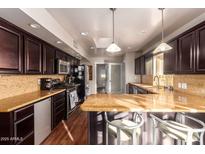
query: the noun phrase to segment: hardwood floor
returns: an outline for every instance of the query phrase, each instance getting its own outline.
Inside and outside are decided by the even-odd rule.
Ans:
[[[40,144],[47,145],[84,145],[88,144],[88,114],[89,113],[81,111],[78,107],[78,109],[72,113],[68,119],[61,122],[58,125],[52,132],[52,133],[48,136],[49,137]]]

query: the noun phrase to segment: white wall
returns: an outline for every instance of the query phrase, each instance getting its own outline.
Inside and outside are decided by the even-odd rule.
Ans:
[[[134,52],[130,53],[127,53],[125,54],[123,62],[125,66],[125,87],[128,83],[133,82],[138,82],[136,81],[140,79],[135,75],[135,58],[139,57],[142,54],[139,52]]]

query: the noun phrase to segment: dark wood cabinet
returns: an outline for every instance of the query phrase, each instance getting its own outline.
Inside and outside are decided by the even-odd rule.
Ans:
[[[135,74],[138,75],[144,75],[145,73],[145,56],[141,56],[141,57],[135,59]]]
[[[169,44],[172,48],[172,49],[164,53],[164,74],[173,74],[177,73],[177,58],[178,48],[178,44],[177,40],[175,40],[169,43]]]
[[[21,32],[17,30],[11,26],[1,21],[0,24],[0,73],[12,73],[16,74],[23,73],[22,64],[22,54],[23,48],[22,50],[23,41]]]
[[[52,129],[56,127],[58,124],[59,123],[64,119],[65,119],[66,113],[66,97],[65,92],[62,92],[62,93],[54,95],[52,98]]]
[[[41,74],[42,72],[42,45],[40,41],[31,37],[27,36],[26,35],[24,39],[25,57],[25,73],[28,74]]]
[[[195,47],[196,51],[195,49],[196,53],[195,51],[196,58],[196,62],[195,65],[196,63],[195,71],[199,73],[205,73],[205,26],[202,27],[196,30],[196,49]]]
[[[191,32],[179,38],[179,70],[178,72],[183,74],[188,73],[194,73],[194,41],[195,43],[194,38],[195,40],[194,35],[195,37],[194,32]]]
[[[43,74],[54,74],[55,72],[55,48],[52,47],[52,46],[45,44],[43,46]]]
[[[140,71],[141,75],[144,75],[145,73],[145,56],[141,56],[140,59]]]
[[[30,105],[11,112],[0,113],[0,135],[1,141],[0,139],[0,144],[20,144],[33,145],[34,143],[34,106],[32,105]]]
[[[56,58],[59,59],[66,61],[67,61],[67,54],[59,50],[56,50]]]
[[[140,75],[140,58],[136,58],[135,61],[135,73],[136,75]]]

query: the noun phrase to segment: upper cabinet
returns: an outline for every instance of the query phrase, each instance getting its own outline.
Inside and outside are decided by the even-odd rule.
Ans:
[[[204,73],[205,71],[205,26],[202,27],[196,30],[196,54],[195,52],[196,56],[196,68],[195,66],[196,72],[200,73]]]
[[[145,74],[145,56],[141,56],[141,57],[135,59],[135,74],[137,75],[141,75]]]
[[[140,75],[140,58],[136,58],[135,61],[135,73],[136,75]]]
[[[178,48],[178,44],[177,40],[175,40],[169,43],[169,44],[172,48],[171,50],[164,53],[164,74],[172,74],[177,72],[177,58]]]
[[[45,44],[43,46],[43,74],[54,74],[55,72],[55,48],[52,47],[52,46]]]
[[[24,41],[25,45],[24,43],[25,50],[24,48],[25,54],[25,73],[28,74],[41,74],[42,72],[42,45],[40,41],[31,37],[27,36],[25,36]]]
[[[177,72],[185,74],[186,73],[193,73],[194,71],[194,42],[195,44],[194,32],[191,32],[179,38],[179,59],[178,57],[179,61],[179,71]]]
[[[67,54],[59,50],[56,50],[56,58],[59,59],[66,61],[67,61]]]
[[[20,32],[14,28],[9,25],[4,23],[5,22],[0,22],[0,73],[14,73],[16,74],[23,73],[22,64],[22,60],[23,52],[22,47],[23,43],[22,36],[21,32]]]

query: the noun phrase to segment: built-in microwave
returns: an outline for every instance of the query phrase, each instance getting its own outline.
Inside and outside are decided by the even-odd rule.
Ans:
[[[70,74],[70,62],[65,61],[60,59],[58,59],[57,64],[57,73],[60,74],[66,74],[64,75],[69,74]]]

